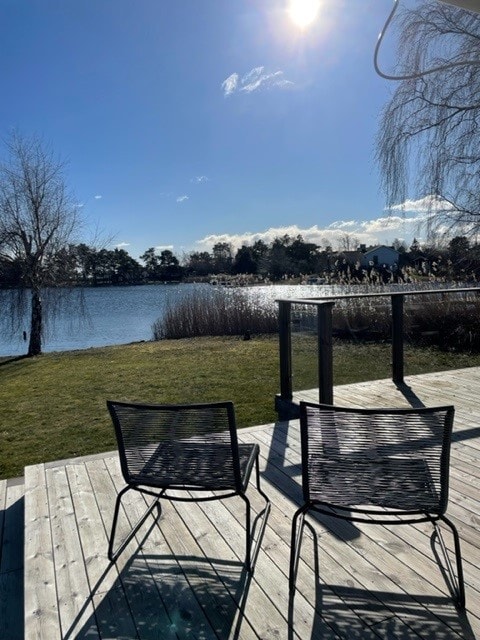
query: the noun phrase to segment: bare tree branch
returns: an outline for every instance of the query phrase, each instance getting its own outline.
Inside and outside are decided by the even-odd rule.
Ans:
[[[31,310],[29,355],[38,355],[42,349],[42,331],[44,311],[42,304],[42,293],[46,288],[59,285],[57,272],[47,268],[50,260],[67,248],[80,224],[78,209],[72,194],[67,187],[64,172],[66,163],[56,158],[48,146],[36,136],[29,138],[15,133],[5,142],[9,157],[7,161],[0,165],[0,256],[18,262],[23,266],[22,282],[31,295]]]
[[[401,81],[382,114],[377,142],[377,155],[388,206],[394,206],[406,200],[437,196],[430,201],[438,205],[439,199],[443,199],[445,206],[436,209],[428,219],[431,228],[461,231],[465,228],[477,233],[480,226],[480,16],[448,5],[427,0],[416,8],[404,11],[399,27],[398,70],[415,72],[465,60],[478,60],[479,64],[452,67],[427,76]]]

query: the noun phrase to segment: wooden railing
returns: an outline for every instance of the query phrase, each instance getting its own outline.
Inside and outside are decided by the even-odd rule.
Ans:
[[[280,299],[276,301],[279,306],[279,345],[280,367],[280,391],[275,400],[275,407],[280,419],[286,419],[298,416],[298,407],[293,400],[292,371],[292,307],[296,305],[308,305],[317,307],[318,398],[320,403],[333,404],[333,351],[332,312],[336,300],[390,297],[392,332],[391,340],[392,348],[392,381],[401,385],[404,381],[404,302],[406,296],[440,295],[444,297],[454,293],[480,292],[480,288],[474,287],[394,291],[390,292],[336,295],[330,297],[298,299]]]

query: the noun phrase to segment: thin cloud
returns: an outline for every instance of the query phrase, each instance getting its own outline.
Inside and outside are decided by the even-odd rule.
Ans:
[[[131,246],[130,245],[130,243],[126,242],[122,242],[115,245],[115,247],[119,249],[123,248]]]
[[[283,78],[283,72],[279,71],[272,73],[263,73],[263,66],[254,70],[256,72],[252,75],[251,73],[242,79],[242,84],[240,91],[251,93],[263,87],[268,88],[279,87],[283,87],[289,84],[294,84],[288,81]]]
[[[103,196],[101,195],[96,195],[95,194],[94,199],[102,199]]]
[[[155,246],[155,250],[160,252],[166,250],[174,251],[173,250],[174,246],[172,245],[157,245],[159,246]]]
[[[414,200],[406,200],[405,202],[389,207],[389,210],[396,211],[423,213],[429,213],[443,211],[453,210],[452,204],[440,197],[435,195],[428,195],[420,199]]]
[[[225,96],[228,96],[235,92],[238,84],[239,77],[237,73],[233,73],[227,78],[222,82],[222,88]]]
[[[178,203],[182,203],[189,199],[189,196],[187,195],[182,195],[178,197],[177,196],[176,201]]]
[[[335,230],[340,230],[343,232],[349,232],[353,230],[357,229],[359,222],[352,220],[347,221],[336,221],[327,227],[330,229]]]
[[[468,235],[475,232],[475,225],[467,219],[459,224],[458,217],[459,210],[449,201],[437,195],[432,194],[416,200],[407,200],[400,204],[391,207],[387,210],[394,211],[408,212],[416,215],[417,226],[426,230],[428,235],[435,238],[437,242],[448,239],[451,235],[453,227],[457,235]],[[401,217],[405,218],[405,214]]]
[[[240,78],[238,73],[231,74],[222,84],[222,88],[224,92],[224,96],[227,97],[237,92],[252,93],[261,89],[285,88],[295,85],[292,81],[285,79],[283,71],[279,70],[272,72],[266,72],[264,66],[259,66],[252,69]]]
[[[200,184],[205,183],[209,181],[209,179],[207,176],[203,175],[199,176],[196,176],[189,181],[196,184]]]

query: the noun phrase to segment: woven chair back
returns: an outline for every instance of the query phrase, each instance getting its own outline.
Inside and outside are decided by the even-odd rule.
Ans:
[[[233,489],[240,485],[239,455],[233,403],[226,402],[174,405],[139,404],[108,401],[107,405],[115,428],[123,476],[128,484],[143,484],[157,487],[187,489]]]
[[[301,402],[301,421],[303,488],[305,502],[310,500],[342,506],[369,506],[413,512],[445,513],[448,501],[448,478],[450,446],[454,411],[452,406],[412,409],[360,409],[336,407]]]

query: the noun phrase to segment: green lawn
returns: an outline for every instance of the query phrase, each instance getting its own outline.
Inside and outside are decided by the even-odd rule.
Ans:
[[[54,353],[27,359],[3,359],[0,364],[0,478],[22,476],[24,465],[110,450],[115,447],[113,431],[105,404],[106,398],[152,402],[181,402],[231,400],[235,403],[238,423],[241,427],[275,421],[274,396],[279,391],[278,340],[273,336],[244,340],[237,338],[205,338],[143,343],[73,352]],[[390,349],[388,345],[366,345],[343,343],[335,346],[334,357],[335,383],[340,384],[390,376]],[[480,356],[454,355],[427,349],[407,350],[407,373],[412,373],[480,365]],[[316,364],[315,343],[307,339],[298,339],[294,338],[294,389],[318,386],[315,378]]]

